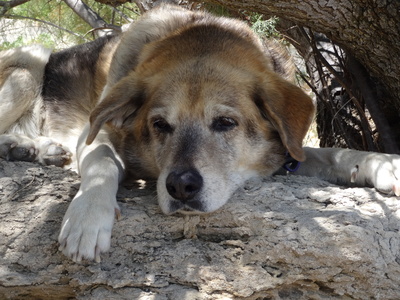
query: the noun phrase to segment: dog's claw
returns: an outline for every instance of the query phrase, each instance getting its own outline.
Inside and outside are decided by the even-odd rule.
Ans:
[[[358,165],[354,165],[356,166],[352,168],[351,171],[351,178],[350,182],[352,183],[356,182],[356,181],[358,174],[359,170],[359,166]]]
[[[120,220],[121,216],[121,212],[119,208],[115,208],[115,216],[118,222]]]
[[[59,251],[63,251],[63,250],[66,246],[66,240],[62,240],[60,243],[59,248],[58,247]]]
[[[99,247],[96,246],[95,249],[95,261],[96,263],[100,263],[101,261],[100,252]]]
[[[79,263],[82,261],[82,257],[79,253],[79,251],[75,256],[74,262]]]
[[[400,183],[395,183],[393,186],[393,190],[394,194],[398,197],[400,196]]]

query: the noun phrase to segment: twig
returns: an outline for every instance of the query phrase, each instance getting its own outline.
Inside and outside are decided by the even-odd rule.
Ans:
[[[11,201],[17,193],[18,193],[28,187],[34,182],[36,178],[35,179],[35,175],[33,175],[33,177],[31,181],[23,187],[17,190],[12,194],[8,197],[7,201]]]
[[[123,32],[122,31],[121,27],[119,26],[109,24],[109,25],[102,27],[100,27],[94,28],[85,33],[84,37],[85,36],[87,36],[89,34],[94,32],[98,30],[114,30],[118,32],[119,33]]]

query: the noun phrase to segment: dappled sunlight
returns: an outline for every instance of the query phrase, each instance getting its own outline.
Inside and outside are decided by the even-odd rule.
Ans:
[[[155,294],[151,294],[147,292],[142,292],[138,297],[137,299],[140,300],[156,300],[157,295]]]
[[[2,253],[3,267],[0,276],[2,282],[12,286],[19,286],[27,274],[20,271],[28,268],[33,272],[43,272],[50,271],[61,263],[62,254],[58,254],[56,238],[60,228],[62,217],[71,198],[70,195],[76,193],[77,176],[60,168],[52,167],[45,167],[34,164],[24,163],[7,163],[14,164],[15,172],[12,177],[0,176],[0,214],[1,218],[0,229],[2,233],[2,240],[8,244],[2,244]],[[7,193],[7,180],[13,181],[16,185]],[[47,174],[52,173],[51,179]],[[67,288],[66,293],[71,293]]]
[[[398,235],[400,212],[399,200],[395,197],[389,197],[367,188],[344,188],[335,186],[314,178],[279,176],[251,181],[237,191],[229,202],[218,211],[204,216],[167,216],[162,214],[154,197],[155,193],[154,186],[141,189],[137,184],[129,189],[121,188],[118,194],[122,217],[114,226],[110,252],[102,254],[102,261],[99,265],[88,260],[76,265],[58,251],[57,237],[63,216],[69,203],[77,191],[78,178],[75,173],[69,180],[62,169],[37,166],[35,176],[28,171],[12,179],[17,183],[10,192],[16,196],[1,199],[2,229],[9,225],[9,230],[2,232],[7,245],[0,274],[1,278],[9,278],[6,284],[33,284],[57,282],[59,288],[75,296],[76,287],[90,287],[90,292],[93,297],[115,293],[122,296],[134,295],[135,299],[158,299],[159,294],[178,299],[196,299],[199,295],[225,299],[267,294],[271,291],[284,289],[285,284],[298,282],[300,291],[309,287],[318,290],[317,281],[324,282],[327,288],[345,293],[357,291],[358,295],[378,290],[386,296],[387,286],[392,283],[384,273],[397,275],[400,239]],[[22,183],[30,183],[34,178],[34,183],[16,193]],[[365,281],[370,288],[364,291]],[[213,294],[216,290],[224,292],[220,294]],[[37,275],[28,278],[27,274]]]

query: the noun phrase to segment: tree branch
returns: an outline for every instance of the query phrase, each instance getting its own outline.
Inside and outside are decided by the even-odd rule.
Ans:
[[[92,27],[95,28],[110,28],[111,26],[93,10],[82,1],[80,0],[63,0],[76,14]]]
[[[0,5],[2,8],[0,11],[0,16],[3,16],[6,12],[12,8],[20,5],[30,1],[31,0],[14,0],[10,1],[0,1]]]
[[[11,8],[25,3],[31,0],[14,0],[12,1],[0,1],[0,6],[6,7],[4,6],[6,6]]]

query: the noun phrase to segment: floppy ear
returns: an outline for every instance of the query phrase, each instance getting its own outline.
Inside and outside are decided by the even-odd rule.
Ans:
[[[111,124],[120,129],[123,123],[123,122],[141,106],[143,102],[142,90],[138,88],[138,84],[134,75],[130,76],[128,75],[122,79],[110,89],[110,90],[101,102],[95,107],[90,116],[90,128],[88,136],[86,140],[86,144],[90,145],[93,141],[104,124],[107,123]]]
[[[302,142],[307,132],[313,118],[315,109],[313,102],[300,88],[290,83],[273,73],[266,76],[261,87],[258,87],[254,100],[261,112],[264,118],[270,121],[277,130],[284,145],[292,157],[299,161],[305,161],[305,155],[302,146]]]

